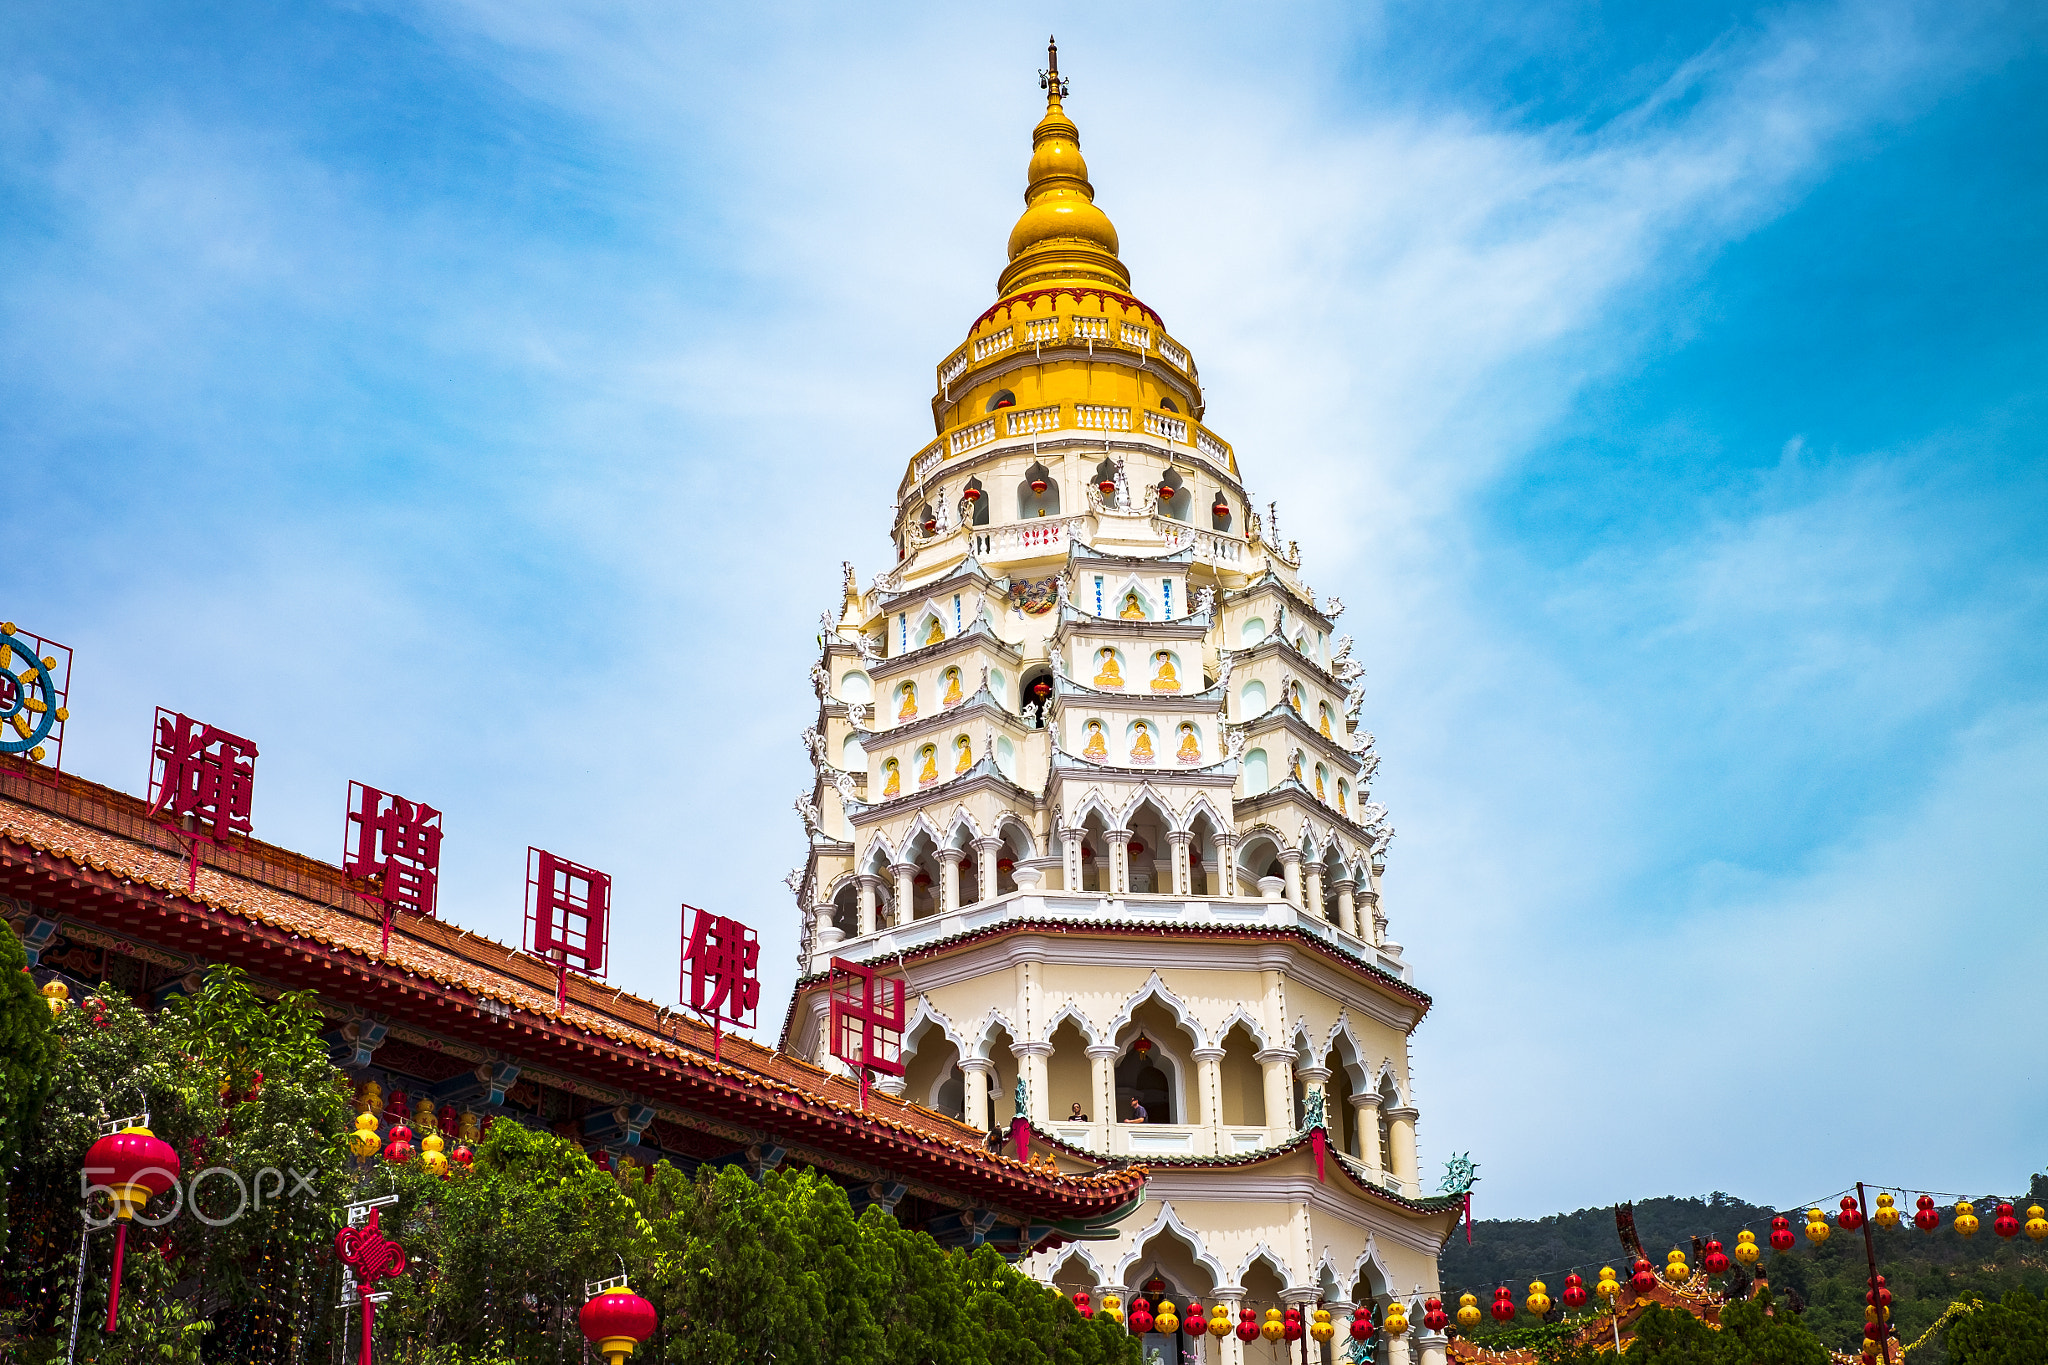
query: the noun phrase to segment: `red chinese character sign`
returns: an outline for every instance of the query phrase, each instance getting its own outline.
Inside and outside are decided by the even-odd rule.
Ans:
[[[722,1060],[722,1028],[727,1021],[742,1029],[754,1028],[760,989],[757,973],[759,954],[758,938],[754,930],[737,920],[687,905],[681,907],[688,938],[684,961],[691,1012],[710,1022],[714,1030],[714,1060]],[[694,910],[696,919],[692,928],[688,916]]]
[[[877,994],[876,970],[871,967],[836,958],[831,962],[830,1033],[832,1054],[855,1070],[860,1080],[861,1107],[865,1108],[871,1071],[899,1077],[906,1073],[901,1054],[901,1036],[905,1021],[905,989],[901,977],[881,982],[881,999]]]
[[[558,1008],[566,1003],[566,983],[568,971],[599,978],[604,974],[607,921],[611,880],[607,874],[571,862],[549,852],[529,847],[526,920],[527,950],[558,964]]]
[[[0,753],[12,754],[38,766],[47,762],[52,770],[61,771],[63,733],[68,714],[67,704],[72,653],[69,647],[19,629],[14,622],[0,623]]]
[[[188,892],[195,891],[199,843],[216,842],[229,833],[250,836],[254,762],[259,752],[249,740],[161,707],[157,708],[148,795],[150,817],[170,821],[189,842]]]
[[[345,837],[343,868],[347,876],[375,881],[383,909],[383,951],[388,951],[391,916],[396,910],[431,918],[435,913],[442,832],[440,811],[352,781]]]
[[[337,1234],[336,1242],[339,1259],[352,1272],[360,1299],[362,1316],[359,1365],[372,1365],[372,1343],[375,1302],[387,1296],[376,1291],[376,1280],[395,1278],[406,1268],[406,1257],[401,1247],[382,1235],[379,1224],[379,1209],[370,1208],[367,1224],[344,1226]]]

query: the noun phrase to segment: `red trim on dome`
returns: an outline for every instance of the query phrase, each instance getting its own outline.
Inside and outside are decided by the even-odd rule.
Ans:
[[[1084,296],[1091,295],[1115,300],[1138,310],[1151,319],[1154,325],[1164,329],[1165,324],[1156,311],[1133,297],[1113,290],[1088,286],[1055,286],[1005,296],[992,305],[970,325],[969,335],[1001,309],[1021,303],[1026,305],[1040,298],[1057,296],[1064,294],[1073,296],[1077,302]]]

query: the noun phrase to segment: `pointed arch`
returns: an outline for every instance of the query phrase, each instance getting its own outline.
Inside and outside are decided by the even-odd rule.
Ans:
[[[1057,1286],[1061,1280],[1078,1281],[1082,1276],[1069,1274],[1069,1265],[1078,1261],[1085,1270],[1090,1286],[1098,1289],[1106,1284],[1102,1267],[1085,1244],[1073,1243],[1061,1251],[1055,1253],[1046,1275],[1046,1281]]]
[[[1179,814],[1175,829],[1180,830],[1193,830],[1196,819],[1206,815],[1214,828],[1219,831],[1229,830],[1230,826],[1228,819],[1218,810],[1207,792],[1198,792],[1187,804]]]
[[[1100,789],[1091,787],[1082,797],[1078,805],[1072,809],[1071,818],[1067,821],[1068,827],[1077,828],[1084,826],[1090,813],[1099,815],[1105,828],[1122,828],[1117,812],[1112,809],[1101,793]]]
[[[1219,1041],[1227,1037],[1233,1028],[1242,1023],[1247,1033],[1261,1050],[1270,1046],[1264,1026],[1255,1014],[1243,1005],[1239,1006],[1218,1025],[1216,1036]]]
[[[1174,812],[1166,799],[1150,780],[1144,780],[1139,785],[1117,816],[1118,828],[1132,828],[1131,822],[1142,807],[1148,804],[1154,807],[1162,826],[1169,829],[1177,828]]]
[[[1353,1289],[1362,1279],[1371,1297],[1377,1298],[1390,1294],[1392,1282],[1390,1273],[1382,1257],[1374,1235],[1369,1232],[1365,1246],[1354,1262],[1347,1289]]]
[[[1020,856],[1027,858],[1037,856],[1037,845],[1027,822],[1015,813],[1006,810],[996,819],[993,829],[995,837],[1001,839],[1010,849],[1013,859]]]
[[[981,837],[981,830],[973,816],[964,806],[956,806],[948,820],[946,838],[941,847],[969,848],[974,840]]]
[[[861,860],[861,865],[868,875],[888,877],[890,868],[896,860],[895,848],[885,834],[878,831],[871,836]]]
[[[1354,1088],[1361,1090],[1369,1089],[1376,1079],[1372,1069],[1365,1061],[1365,1053],[1354,1029],[1347,1008],[1341,1010],[1336,1021],[1326,1034],[1321,1053],[1326,1056],[1333,1051],[1337,1053]]]
[[[1103,1037],[1113,1040],[1130,1024],[1137,1009],[1149,999],[1158,999],[1174,1017],[1178,1025],[1193,1038],[1196,1047],[1208,1047],[1207,1034],[1184,1001],[1169,989],[1155,969],[1141,989],[1127,999],[1121,1011],[1104,1027]]]
[[[1199,1233],[1191,1229],[1179,1219],[1170,1199],[1162,1204],[1160,1212],[1146,1229],[1131,1240],[1131,1249],[1116,1264],[1113,1282],[1122,1285],[1133,1268],[1141,1260],[1149,1242],[1163,1231],[1170,1230],[1184,1241],[1192,1250],[1194,1260],[1208,1271],[1219,1292],[1241,1282],[1231,1280],[1223,1265],[1207,1248]]]
[[[975,1032],[972,1047],[962,1049],[963,1058],[990,1059],[989,1048],[998,1032],[1006,1033],[1014,1042],[1018,1037],[1017,1031],[1003,1012],[992,1008],[983,1016]]]
[[[1089,1045],[1097,1044],[1099,1040],[1095,1027],[1088,1017],[1072,1000],[1068,1000],[1051,1016],[1038,1036],[1038,1042],[1049,1042],[1063,1021],[1072,1020]]]
[[[1105,607],[1111,616],[1121,616],[1127,601],[1132,594],[1136,595],[1146,621],[1161,621],[1163,609],[1156,589],[1150,588],[1132,570],[1105,600]]]
[[[902,1033],[903,1043],[902,1057],[906,1061],[915,1055],[920,1045],[916,1038],[925,1024],[930,1023],[955,1047],[961,1057],[970,1055],[967,1043],[946,1015],[931,1004],[928,995],[919,994],[915,1008],[908,1013]]]
[[[930,644],[940,643],[951,637],[954,633],[934,605],[927,603],[914,623],[910,637],[910,646],[913,650],[925,647]],[[938,640],[932,640],[933,627],[937,628]]]
[[[1242,1294],[1245,1278],[1257,1262],[1263,1259],[1284,1288],[1291,1291],[1299,1287],[1282,1259],[1262,1240],[1248,1252],[1239,1264],[1231,1286]]]

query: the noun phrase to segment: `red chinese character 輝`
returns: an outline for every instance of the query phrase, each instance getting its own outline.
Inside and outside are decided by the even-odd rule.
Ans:
[[[158,707],[150,789],[150,814],[195,819],[212,838],[229,832],[250,835],[254,764],[259,751],[251,741]]]

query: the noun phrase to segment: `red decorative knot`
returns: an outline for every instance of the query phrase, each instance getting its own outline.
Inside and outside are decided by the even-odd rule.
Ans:
[[[655,1309],[649,1302],[622,1285],[589,1298],[578,1314],[579,1329],[610,1365],[618,1365],[655,1331],[658,1321]]]
[[[1789,1218],[1782,1216],[1772,1218],[1769,1242],[1774,1250],[1781,1252],[1790,1250],[1795,1242],[1795,1234],[1791,1231]]]
[[[406,1259],[401,1247],[383,1236],[380,1227],[380,1210],[372,1209],[366,1224],[341,1228],[336,1237],[337,1253],[341,1261],[352,1269],[358,1282],[368,1292],[375,1292],[375,1280],[394,1278],[405,1271]]]
[[[1863,1225],[1864,1215],[1854,1196],[1845,1196],[1840,1202],[1840,1212],[1837,1219],[1838,1226],[1847,1231],[1855,1231]]]
[[[1917,1201],[1917,1210],[1914,1216],[1915,1226],[1926,1233],[1938,1230],[1940,1220],[1935,1208],[1935,1202],[1930,1195],[1921,1195]]]

